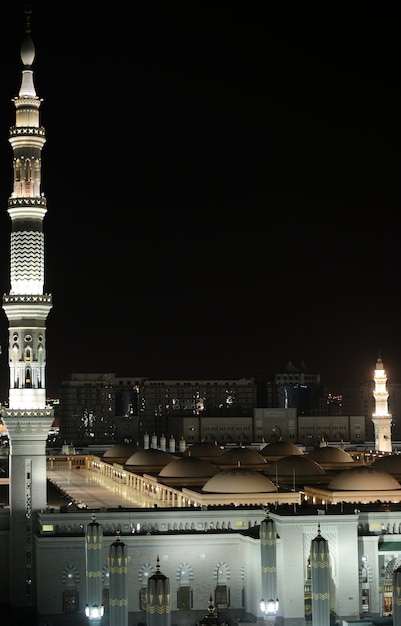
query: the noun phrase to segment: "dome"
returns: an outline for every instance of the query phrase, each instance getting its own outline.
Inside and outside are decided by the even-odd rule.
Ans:
[[[223,449],[215,443],[206,441],[198,442],[190,446],[185,450],[184,455],[202,458],[206,460],[213,459],[220,456],[224,453],[224,449]]]
[[[158,475],[159,481],[169,486],[184,487],[201,487],[206,483],[208,479],[215,475],[219,470],[208,461],[191,456],[183,456],[170,462],[162,468]]]
[[[287,457],[281,458],[276,461],[271,463],[266,469],[264,473],[270,476],[277,476],[282,479],[287,476],[293,478],[295,474],[298,483],[300,477],[325,475],[326,473],[323,467],[318,463],[312,459],[309,459],[307,455],[292,455]]]
[[[266,469],[267,461],[260,452],[260,451],[243,446],[227,449],[214,461],[221,469],[227,469],[230,467],[239,467],[253,469]]]
[[[319,463],[349,463],[354,461],[352,456],[347,452],[341,448],[337,448],[333,446],[324,446],[310,452],[307,456],[312,459]]]
[[[138,444],[130,443],[119,443],[110,447],[106,451],[102,456],[102,458],[108,461],[119,459],[124,463],[125,463],[127,459],[137,451],[142,449]]]
[[[219,471],[212,464],[207,461],[191,456],[184,456],[170,462],[159,472],[159,478],[183,478],[204,477],[208,478],[213,476]]]
[[[271,443],[266,445],[260,452],[260,454],[267,458],[271,457],[272,458],[283,457],[293,455],[304,455],[303,451],[299,447],[292,443],[281,440]]]
[[[375,459],[370,466],[381,471],[387,472],[391,474],[401,474],[401,455],[397,454],[393,454],[384,456]]]
[[[262,473],[256,470],[245,469],[241,468],[232,468],[234,469],[222,470],[208,480],[203,486],[202,491],[212,493],[244,493],[248,494],[257,493],[268,493],[275,492],[276,488],[273,482],[266,476]]]
[[[140,471],[158,472],[167,464],[177,458],[169,452],[153,448],[149,448],[147,449],[140,449],[129,457],[126,462],[125,465],[130,468],[136,469]]]
[[[332,479],[328,486],[329,489],[339,491],[380,491],[401,489],[399,482],[392,476],[386,472],[378,470],[370,466],[360,466],[350,469],[341,471],[337,476]]]

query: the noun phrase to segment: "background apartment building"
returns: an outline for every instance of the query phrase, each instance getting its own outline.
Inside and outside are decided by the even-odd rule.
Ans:
[[[154,380],[141,376],[119,377],[112,373],[75,373],[62,383],[59,405],[55,406],[61,443],[70,443],[76,446],[106,445],[125,440],[141,444],[149,438],[157,441],[174,439],[177,445],[182,438],[189,444],[203,440],[216,441],[222,444],[229,442],[248,444],[252,442],[268,442],[282,439],[308,447],[313,447],[321,441],[349,441],[356,444],[374,440],[372,417],[374,411],[373,382],[345,390],[341,398],[331,398],[320,382],[320,376],[309,371],[303,363],[298,369],[290,361],[281,373],[234,380]],[[401,409],[401,384],[388,383],[389,405],[393,418],[393,440],[401,441],[401,431],[396,419]]]

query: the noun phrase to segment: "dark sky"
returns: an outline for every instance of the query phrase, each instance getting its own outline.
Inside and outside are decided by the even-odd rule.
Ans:
[[[42,155],[42,188],[49,206],[44,225],[46,240],[46,293],[52,293],[54,304],[47,321],[47,390],[53,396],[70,372],[114,372],[118,375],[160,378],[238,378],[282,370],[289,360],[306,363],[332,393],[372,379],[377,356],[380,352],[390,382],[401,382],[400,227],[400,65],[399,10],[395,2],[333,2],[309,7],[303,3],[274,3],[154,2],[142,0],[130,3],[32,3],[32,35],[36,48],[34,77],[47,139]],[[24,28],[23,3],[9,0],[0,4],[0,206],[0,277],[3,293],[9,291],[9,220],[6,203],[11,191],[11,150],[7,131],[16,118],[11,99],[18,94],[21,68],[19,50]],[[7,394],[7,319],[3,313],[0,336],[3,347],[1,394]]]

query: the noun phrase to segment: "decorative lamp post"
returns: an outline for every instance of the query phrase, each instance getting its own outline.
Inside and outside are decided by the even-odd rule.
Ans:
[[[262,598],[260,602],[260,608],[264,616],[264,620],[268,623],[274,626],[279,606],[279,602],[278,599],[274,600],[270,598],[267,602]]]
[[[102,617],[104,613],[104,608],[102,604],[103,583],[102,582],[102,566],[103,560],[102,556],[103,540],[103,532],[102,525],[97,522],[95,514],[93,513],[91,522],[87,525],[85,546],[86,548],[86,572],[87,594],[87,602],[85,610],[85,614],[88,618],[91,626],[100,626]]]
[[[330,626],[330,559],[328,541],[321,536],[319,523],[318,528],[318,534],[311,542],[310,560],[311,566],[311,592],[312,622],[312,626]]]
[[[275,598],[277,595],[277,588],[276,579],[277,575],[276,560],[276,542],[277,534],[275,522],[272,518],[270,518],[268,508],[266,511],[266,518],[261,522],[260,529],[261,563],[262,570],[261,575],[261,580],[262,584],[261,591],[264,598]]]
[[[156,573],[151,576],[148,581],[147,592],[147,626],[171,626],[171,612],[170,608],[171,598],[169,578],[162,574],[160,570],[160,566],[159,557],[157,557]]]
[[[120,534],[118,530],[116,539],[110,547],[109,554],[110,595],[109,598],[109,620],[110,626],[128,626],[128,585],[127,581],[128,569],[128,555],[127,546],[120,539]]]
[[[100,620],[104,613],[104,607],[102,604],[99,608],[99,606],[95,604],[91,606],[87,605],[86,604],[85,611],[85,615],[88,617],[92,624],[99,622],[100,624]]]

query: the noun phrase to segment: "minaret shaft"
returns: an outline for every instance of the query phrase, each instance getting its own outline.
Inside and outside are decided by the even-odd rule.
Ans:
[[[46,442],[49,430],[54,420],[53,410],[46,403],[46,319],[52,307],[52,296],[44,293],[44,245],[43,222],[47,210],[45,197],[41,192],[41,154],[45,141],[45,131],[40,125],[40,101],[35,92],[32,67],[36,51],[30,35],[30,11],[26,10],[26,30],[21,47],[22,75],[19,95],[14,100],[16,115],[15,125],[11,127],[9,140],[13,153],[13,187],[8,203],[8,211],[11,221],[10,262],[10,292],[3,295],[3,309],[8,319],[9,331],[8,359],[9,365],[9,403],[2,410],[2,417],[7,429],[10,442],[9,468],[10,484],[10,602],[11,606],[30,607],[35,606],[35,559],[34,542],[37,512],[47,506],[46,458]]]
[[[375,388],[373,394],[375,401],[375,411],[372,416],[372,420],[374,425],[375,437],[375,451],[392,453],[391,428],[392,416],[388,411],[388,394],[386,385],[387,379],[381,358],[378,357],[374,376]]]

